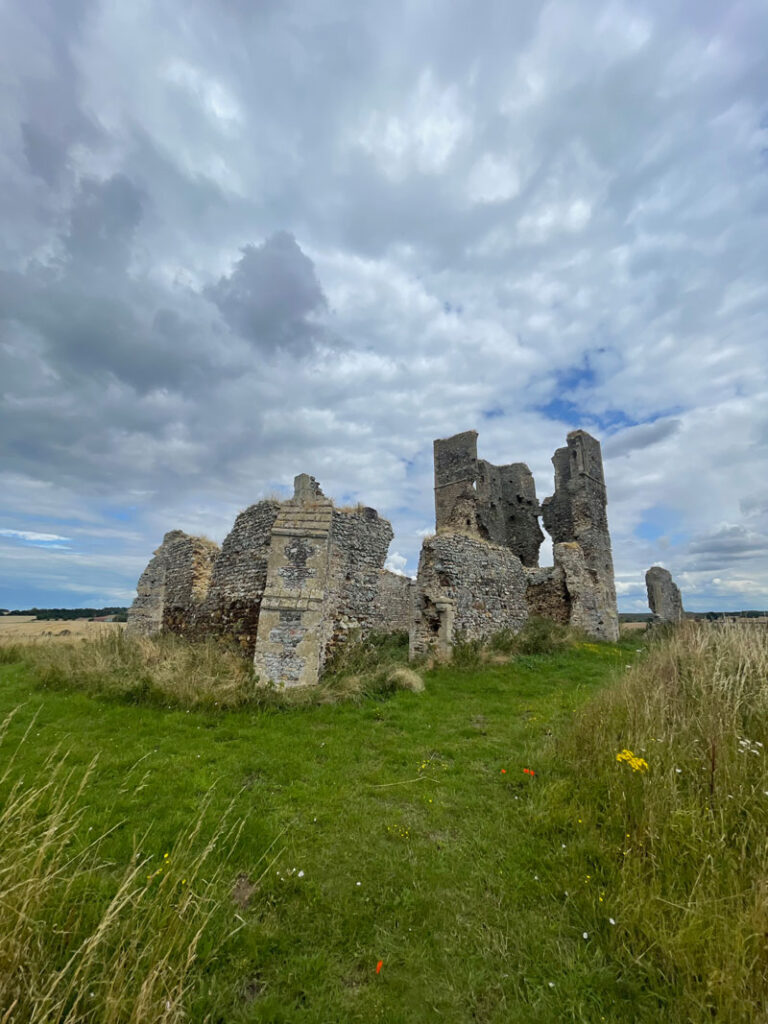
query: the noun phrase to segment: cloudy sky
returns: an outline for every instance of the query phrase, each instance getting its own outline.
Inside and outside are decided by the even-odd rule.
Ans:
[[[296,472],[311,472],[335,499],[375,505],[395,526],[390,565],[415,573],[421,536],[433,525],[432,439],[478,429],[480,454],[493,462],[528,461],[541,498],[552,492],[551,454],[572,428],[584,427],[602,440],[621,610],[645,610],[644,570],[657,562],[674,572],[690,609],[768,607],[768,8],[762,0],[552,0],[153,0],[0,0],[0,395],[0,607],[125,603],[162,533],[176,527],[222,540],[237,511],[268,493],[286,495]]]

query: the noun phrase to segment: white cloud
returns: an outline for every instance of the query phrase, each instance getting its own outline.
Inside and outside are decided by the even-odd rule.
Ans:
[[[749,4],[735,17],[693,1],[651,9],[610,0],[469,4],[337,4],[186,4],[180,33],[180,6],[94,2],[73,18],[56,3],[6,7],[0,36],[8,99],[0,115],[0,217],[0,366],[4,452],[2,524],[12,531],[70,538],[86,561],[7,535],[0,578],[7,587],[79,585],[128,590],[165,530],[176,525],[222,538],[238,509],[308,470],[336,497],[374,505],[394,522],[396,555],[412,568],[432,516],[432,439],[477,427],[482,455],[496,462],[528,460],[541,497],[552,491],[551,453],[570,428],[584,426],[603,440],[615,561],[625,601],[644,601],[644,570],[662,557],[696,602],[768,601],[768,563],[756,539],[768,533],[764,466],[768,452],[765,266],[768,210],[765,39],[768,10]],[[274,238],[294,238],[293,267],[276,297],[272,261],[244,260],[243,252],[274,254]]]
[[[6,529],[0,529],[0,536],[17,539],[31,543],[49,545],[58,542],[68,542],[70,538],[54,534],[42,533],[33,531]]]

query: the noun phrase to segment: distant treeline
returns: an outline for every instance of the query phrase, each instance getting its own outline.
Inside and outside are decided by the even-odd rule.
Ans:
[[[125,621],[127,617],[127,607],[104,607],[102,608],[63,608],[41,609],[36,608],[8,610],[0,608],[0,614],[6,614],[22,616],[33,616],[38,620],[69,620],[107,616],[115,616],[115,621]]]
[[[744,610],[742,611],[733,611],[685,612],[686,618],[697,620],[713,620],[738,617],[745,618],[757,618],[768,617],[768,610]],[[619,618],[621,622],[644,622],[649,621],[652,617],[651,613],[619,613]]]

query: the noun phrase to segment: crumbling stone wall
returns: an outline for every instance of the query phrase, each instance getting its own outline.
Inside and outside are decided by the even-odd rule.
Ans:
[[[560,565],[526,569],[527,588],[526,593],[526,602],[530,616],[550,619],[563,625],[568,625],[571,621],[571,599],[566,584],[565,573]]]
[[[274,500],[264,500],[248,507],[238,515],[232,529],[223,542],[220,553],[214,562],[208,593],[198,610],[190,629],[198,637],[211,635],[239,644],[248,656],[252,658],[255,647],[261,602],[265,590],[271,531],[277,517],[280,503]]]
[[[458,533],[445,533],[425,539],[422,547],[415,591],[410,640],[410,657],[426,654],[447,657],[456,638],[485,640],[502,629],[518,632],[529,618],[526,600],[527,578],[520,559],[507,548]]]
[[[406,604],[409,581],[382,570],[393,535],[391,524],[373,509],[361,507],[356,509],[335,509],[333,513],[329,575],[329,597],[328,610],[334,627],[328,646],[333,647],[345,641],[349,635],[374,631],[390,631],[402,627],[402,611],[395,596],[399,591],[402,596],[399,603]],[[410,615],[404,619],[407,630]]]
[[[157,549],[137,585],[137,597],[128,613],[127,632],[139,635],[149,635],[165,630],[184,634],[191,625],[198,608],[208,591],[214,562],[219,551],[217,544],[204,538],[191,536],[179,530],[166,532],[161,546]]]
[[[235,639],[250,656],[262,681],[287,686],[316,684],[329,654],[351,635],[410,627],[412,654],[448,652],[455,638],[486,639],[501,629],[519,630],[533,614],[572,624],[599,638],[617,639],[618,621],[600,444],[582,430],[568,435],[567,446],[554,453],[555,493],[539,507],[532,475],[524,462],[498,466],[477,458],[477,432],[469,431],[435,442],[435,498],[437,535],[424,541],[416,582],[383,569],[392,534],[391,525],[372,508],[336,509],[310,475],[296,477],[293,498],[286,502],[262,501],[241,512],[220,550],[211,542],[176,531],[167,534],[138,583],[138,596],[129,614],[129,631],[142,633],[172,630],[193,638],[208,635]],[[539,568],[540,514],[554,541],[554,566]]]
[[[649,607],[653,614],[652,625],[676,625],[684,620],[684,612],[680,590],[674,582],[669,571],[659,566],[653,566],[646,573],[646,584]]]
[[[409,632],[411,620],[412,592],[415,582],[407,577],[382,568],[378,573],[375,602],[370,622],[370,631],[387,633],[396,632]]]
[[[451,574],[434,566],[452,566],[462,552],[467,553],[466,543],[487,546],[486,558],[473,554],[467,566],[467,587],[478,595],[478,608],[488,608],[486,587],[496,588],[499,572],[511,572],[516,584],[522,577],[527,615],[520,618],[516,595],[507,609],[502,595],[494,608],[498,629],[522,624],[529,615],[538,615],[577,627],[600,639],[617,640],[618,621],[611,549],[606,510],[607,501],[599,442],[582,430],[569,433],[566,446],[554,453],[555,493],[539,507],[532,474],[524,462],[497,466],[477,458],[477,432],[468,431],[434,442],[437,539],[443,542],[437,563],[433,540],[425,541],[415,589],[411,648],[414,655],[428,648],[444,651],[456,629],[457,614]],[[540,514],[554,542],[554,566],[539,568],[539,548],[544,536],[538,523]],[[464,614],[462,630],[469,638],[486,638],[489,632],[484,615]],[[499,549],[519,560],[514,569],[499,561]],[[476,572],[478,564],[489,574],[487,580]]]
[[[168,534],[139,581],[138,595],[129,615],[131,631],[149,633],[170,629],[194,638],[212,635],[234,640],[252,657],[261,680],[289,686],[315,684],[331,651],[351,635],[407,628],[410,620],[410,580],[383,569],[392,533],[391,525],[371,508],[336,509],[313,478],[304,474],[296,477],[293,498],[287,502],[262,501],[241,512],[220,551],[212,543],[175,531]]]
[[[607,497],[599,442],[585,431],[577,430],[568,434],[566,447],[556,450],[552,460],[555,471],[555,493],[542,503],[543,523],[555,543],[576,543],[581,548],[588,576],[576,567],[573,552],[563,550],[562,555],[567,576],[569,566],[573,576],[572,586],[577,587],[580,595],[578,605],[594,604],[595,612],[585,616],[589,624],[588,632],[598,638],[615,641],[619,635],[614,573],[607,517]],[[594,590],[593,596],[587,597],[587,588]]]
[[[439,439],[434,442],[436,532],[466,532],[511,549],[525,566],[538,567],[540,545],[544,538],[538,522],[540,511],[536,495],[534,478],[526,464],[520,463],[498,466],[477,458],[477,431],[468,431],[446,439]]]

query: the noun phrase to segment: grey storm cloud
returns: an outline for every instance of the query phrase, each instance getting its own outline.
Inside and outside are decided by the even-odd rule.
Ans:
[[[707,563],[711,563],[715,566],[725,564],[734,559],[750,559],[768,554],[768,535],[751,530],[742,525],[721,526],[711,533],[692,539],[689,546],[690,554],[702,557]]]
[[[282,231],[272,235],[259,246],[249,245],[243,248],[242,254],[229,275],[222,276],[217,283],[206,288],[204,294],[215,304],[230,327],[259,347],[268,350],[284,348],[300,351],[310,345],[316,328],[309,318],[326,309],[327,303],[317,278],[312,261],[304,254],[292,234]]]
[[[134,234],[142,218],[144,201],[141,190],[123,174],[116,174],[102,182],[89,178],[81,181],[71,209],[68,230],[63,240],[68,260],[77,268],[81,267],[93,272],[118,272],[126,268],[130,258]]]
[[[394,518],[396,550],[415,568],[420,533],[431,526],[431,440],[468,427],[480,429],[482,449],[491,460],[529,459],[545,494],[551,479],[550,455],[569,429],[584,425],[604,440],[616,561],[637,578],[662,553],[635,534],[642,510],[657,504],[674,510],[683,540],[663,558],[752,574],[768,592],[768,559],[755,538],[765,488],[756,466],[768,458],[766,427],[768,300],[763,274],[768,234],[768,84],[764,56],[768,11],[762,3],[661,5],[597,0],[409,2],[166,2],[156,5],[44,1],[0,5],[0,57],[7,89],[0,107],[0,435],[2,446],[0,529],[82,537],[116,506],[134,520],[116,544],[132,569],[172,525],[219,536],[237,508],[308,470],[341,500],[364,500]],[[720,537],[711,524],[724,521],[747,534]],[[129,591],[135,581],[127,572],[104,587]]]
[[[606,458],[614,458],[619,456],[626,455],[635,450],[647,448],[675,435],[681,428],[683,422],[679,419],[658,420],[651,424],[643,424],[625,429],[621,433],[610,438],[603,446],[603,453]]]

